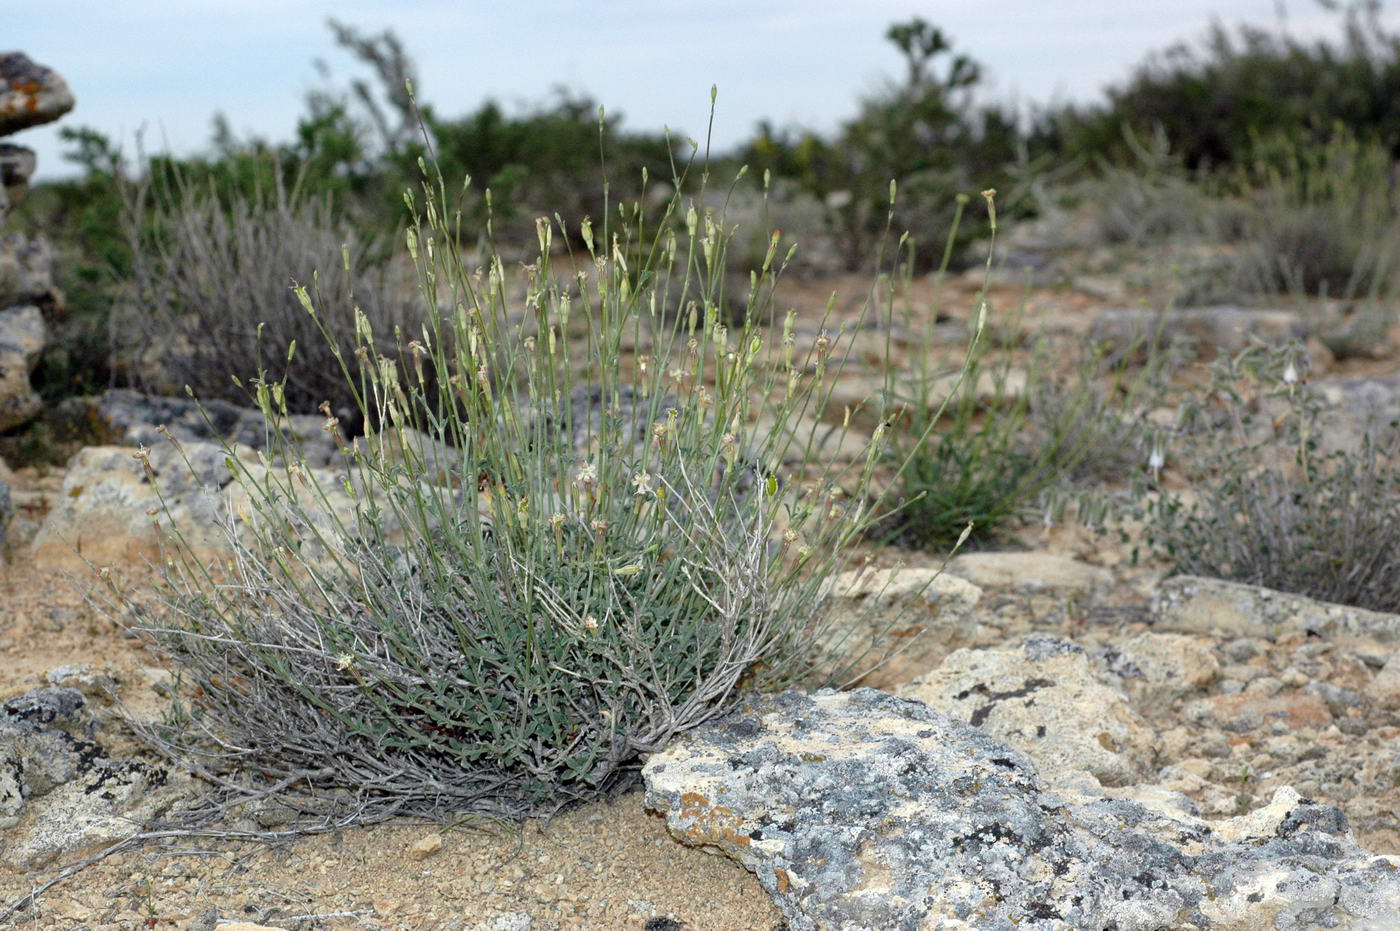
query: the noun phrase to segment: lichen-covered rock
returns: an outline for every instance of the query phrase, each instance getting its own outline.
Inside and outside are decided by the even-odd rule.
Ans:
[[[27,194],[30,180],[37,166],[37,160],[35,152],[28,148],[7,143],[0,143],[0,220],[3,220],[6,210],[22,201]]]
[[[28,306],[0,310],[0,433],[24,423],[36,415],[42,407],[41,400],[30,384],[29,377],[35,366],[45,342],[46,332],[42,316],[37,307]]]
[[[919,700],[934,709],[968,723],[1028,754],[1051,785],[1062,791],[1096,791],[1102,786],[1122,786],[1138,781],[1145,773],[1145,763],[1150,757],[1151,733],[1122,693],[1098,681],[1088,653],[1070,641],[1038,635],[1027,639],[1018,647],[1003,649],[962,649],[950,655],[941,666],[900,689],[898,694]]]
[[[0,136],[5,136],[26,128],[54,121],[73,108],[76,100],[63,78],[51,69],[33,61],[20,51],[0,52]]]
[[[0,237],[0,310],[22,305],[33,305],[45,311],[51,311],[62,305],[62,296],[54,286],[51,248],[43,236],[30,237],[19,232]]]
[[[1289,634],[1310,634],[1341,642],[1400,643],[1400,616],[1314,600],[1301,595],[1276,591],[1262,587],[1197,576],[1178,576],[1162,581],[1154,592],[1152,607],[1157,629],[1214,635],[1226,638],[1241,636],[1275,638]]]
[[[0,830],[5,830],[0,861],[11,867],[26,870],[43,867],[58,857],[97,844],[107,844],[139,833],[143,821],[164,811],[190,790],[187,780],[173,779],[166,770],[145,759],[113,759],[98,737],[99,724],[89,712],[83,694],[69,687],[40,688],[13,698],[0,705]]]
[[[1047,791],[1030,759],[985,733],[913,701],[862,688],[852,692],[785,693],[751,701],[736,712],[679,738],[644,765],[647,806],[665,815],[670,832],[685,843],[716,848],[754,872],[796,931],[875,928],[924,929],[1222,929],[1389,928],[1400,911],[1400,859],[1370,855],[1353,841],[1341,812],[1280,789],[1269,806],[1237,819],[1210,823],[1176,809],[1127,798],[1069,800]]]
[[[192,399],[147,394],[129,389],[111,389],[74,410],[88,421],[87,428],[103,443],[130,446],[144,445],[153,448],[167,441],[157,428],[164,427],[178,441],[238,445],[253,449],[263,449],[285,442],[293,445],[309,466],[319,468],[334,464],[341,459],[336,438],[326,431],[326,418],[315,415],[293,415],[282,420],[282,437],[270,437],[266,418],[260,411],[235,405],[222,400],[196,401]]]
[[[1118,678],[1125,690],[1144,708],[1162,708],[1168,706],[1176,699],[1205,688],[1220,675],[1220,665],[1207,643],[1188,635],[1145,632],[1130,637],[1111,649],[1096,654],[1108,673]]]

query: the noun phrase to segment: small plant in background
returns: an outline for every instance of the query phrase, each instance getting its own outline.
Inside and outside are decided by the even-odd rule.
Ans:
[[[247,494],[246,509],[227,527],[233,560],[206,568],[188,546],[177,546],[155,599],[123,595],[143,630],[180,670],[181,702],[164,728],[147,734],[172,755],[234,794],[274,789],[305,820],[375,820],[398,814],[440,815],[448,810],[512,816],[544,814],[622,783],[645,751],[734,707],[742,690],[800,680],[826,658],[813,655],[824,616],[822,589],[870,518],[865,490],[880,459],[879,437],[863,461],[840,467],[806,459],[789,471],[790,424],[821,395],[838,365],[828,340],[797,346],[791,321],[765,335],[755,323],[727,326],[714,299],[726,267],[727,219],[671,196],[663,224],[646,228],[641,205],[624,204],[562,236],[558,222],[537,222],[538,254],[524,270],[524,300],[515,301],[500,257],[471,268],[456,249],[458,193],[439,183],[412,204],[422,217],[407,235],[423,300],[423,324],[394,333],[398,354],[387,352],[372,320],[356,312],[353,345],[340,345],[313,293],[298,292],[308,318],[327,327],[325,342],[373,434],[346,450],[347,477],[321,479],[291,452],[275,467],[231,464]],[[275,422],[290,411],[284,380],[254,382],[260,407]],[[768,296],[790,253],[774,232],[759,273]],[[567,272],[552,268],[556,237],[586,244]]]
[[[1124,141],[1132,160],[1125,165],[1102,161],[1095,175],[1076,184],[1072,193],[1075,199],[1092,207],[1092,240],[1138,250],[1169,240],[1198,239],[1208,232],[1212,205],[1208,193],[1187,171],[1171,150],[1166,136],[1159,132],[1143,138],[1127,132]]]
[[[969,350],[960,370],[946,371],[933,368],[933,331],[928,329],[912,373],[891,389],[905,421],[890,443],[892,461],[898,462],[899,511],[883,527],[903,546],[940,550],[957,544],[970,523],[973,543],[989,543],[1020,519],[1054,504],[1046,497],[1073,490],[1076,484],[1127,479],[1138,456],[1131,439],[1140,431],[1126,428],[1144,410],[1147,393],[1157,382],[1159,357],[1149,354],[1149,365],[1131,378],[1122,364],[1109,364],[1102,353],[1092,348],[1066,372],[1044,338],[1032,341],[1024,368],[1014,367],[1014,350],[1028,339],[1018,316],[994,343],[981,332],[988,302],[984,293],[969,335]]]
[[[1183,573],[1213,576],[1380,611],[1400,612],[1400,426],[1393,423],[1358,438],[1354,445],[1329,448],[1325,442],[1327,421],[1321,402],[1303,381],[1306,353],[1296,344],[1281,348],[1253,347],[1233,356],[1220,356],[1212,366],[1210,384],[1185,396],[1176,437],[1167,450],[1167,465],[1187,484],[1184,491],[1168,490],[1149,480],[1141,498],[1151,541]]]

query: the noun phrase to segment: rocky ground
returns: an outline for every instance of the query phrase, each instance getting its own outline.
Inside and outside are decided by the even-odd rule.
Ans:
[[[1400,928],[1400,618],[1207,579],[1168,576],[1167,566],[1131,560],[1137,541],[1071,527],[1023,527],[1004,552],[966,552],[930,581],[942,558],[887,549],[872,553],[873,572],[832,581],[831,596],[849,605],[852,624],[902,610],[898,635],[908,648],[848,692],[761,698],[652,757],[635,789],[527,826],[388,824],[257,845],[223,836],[160,837],[102,859],[50,889],[60,869],[130,837],[194,790],[189,778],[141,749],[119,719],[156,715],[168,673],[85,594],[96,566],[116,566],[137,586],[156,547],[149,511],[159,504],[132,453],[163,423],[180,434],[199,475],[189,479],[159,447],[150,456],[175,513],[196,528],[236,506],[215,439],[252,443],[260,431],[234,408],[218,413],[219,437],[175,403],[118,392],[44,415],[82,426],[88,444],[59,467],[0,468],[0,789],[0,909],[33,895],[8,921],[15,928],[428,929],[893,927],[1178,928]],[[1203,352],[1240,347],[1246,333],[1268,340],[1307,336],[1314,383],[1353,429],[1400,412],[1400,387],[1389,343],[1367,357],[1338,363],[1297,313],[1204,307],[1162,319],[1134,310],[1119,276],[1050,274],[1033,237],[1015,245],[991,295],[994,310],[1024,306],[1026,318],[1064,346],[1123,337],[1161,323]],[[13,418],[35,416],[24,377],[42,341],[41,312],[26,293],[1,294],[0,341]],[[839,316],[852,319],[869,282],[849,277],[791,282],[780,299],[810,319],[836,290]],[[879,385],[884,332],[857,331],[835,406],[858,401]],[[957,278],[943,293],[947,358],[956,360],[980,277]],[[916,314],[933,310],[931,282],[917,281],[908,298]],[[898,330],[892,337],[906,364],[914,343]],[[267,812],[249,815],[260,830],[277,827]],[[318,417],[292,428],[320,436]]]

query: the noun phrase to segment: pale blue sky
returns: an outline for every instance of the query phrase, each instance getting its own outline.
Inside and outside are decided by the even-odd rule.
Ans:
[[[882,35],[889,23],[919,15],[947,31],[959,49],[986,64],[992,97],[1023,100],[1092,99],[1151,50],[1202,34],[1212,20],[1276,24],[1278,0],[832,0],[624,0],[503,2],[430,0],[52,0],[37,4],[8,1],[2,43],[54,68],[67,78],[79,103],[64,125],[91,125],[132,145],[133,134],[144,127],[146,147],[184,153],[207,146],[213,113],[223,111],[236,129],[279,140],[290,136],[306,90],[320,83],[312,59],[325,58],[339,84],[361,72],[334,44],[324,22],[331,15],[369,31],[393,27],[418,63],[421,98],[447,114],[462,113],[490,95],[509,107],[543,99],[559,83],[590,93],[639,129],[670,125],[697,137],[704,131],[711,83],[720,86],[715,141],[720,149],[746,137],[760,117],[828,129],[855,109],[858,99],[898,72],[901,61]],[[23,132],[12,139],[40,152],[40,179],[68,172],[53,125]],[[1311,0],[1286,0],[1289,28],[1306,35],[1332,30],[1334,19]],[[1400,26],[1395,10],[1386,10],[1386,22]]]

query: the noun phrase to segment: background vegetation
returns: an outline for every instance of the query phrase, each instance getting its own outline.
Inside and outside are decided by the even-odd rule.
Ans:
[[[734,222],[723,274],[706,280],[706,298],[736,328],[766,302],[750,291],[772,259],[769,232],[777,226],[805,241],[788,274],[898,268],[908,275],[970,268],[987,257],[994,217],[964,207],[991,188],[1004,226],[1063,222],[1042,237],[1121,255],[1162,254],[1172,283],[1160,306],[1217,303],[1298,307],[1335,358],[1367,356],[1385,344],[1400,295],[1400,119],[1391,103],[1400,91],[1400,37],[1382,27],[1374,2],[1339,9],[1340,40],[1299,39],[1283,29],[1217,27],[1153,54],[1096,104],[1018,108],[988,97],[976,53],[921,18],[895,24],[885,32],[900,69],[832,132],[764,123],[734,152],[709,152],[686,136],[629,130],[621,116],[566,88],[534,106],[512,112],[491,100],[464,114],[442,113],[418,79],[409,50],[391,33],[369,34],[332,20],[332,37],[359,60],[364,77],[312,91],[290,140],[239,138],[217,117],[207,153],[186,158],[125,152],[89,128],[66,129],[77,178],[40,186],[10,223],[48,231],[67,307],[51,312],[49,342],[34,382],[50,401],[125,385],[247,402],[251,377],[260,371],[284,386],[289,410],[305,414],[326,400],[352,433],[371,428],[332,360],[355,342],[354,306],[367,313],[384,354],[395,359],[430,311],[413,294],[407,260],[396,247],[415,214],[402,192],[419,188],[431,163],[446,183],[454,223],[443,231],[471,267],[529,262],[538,250],[535,218],[552,218],[557,252],[583,256],[585,219],[602,228],[621,203],[641,230],[670,223],[678,167],[698,153],[705,170],[734,183],[702,187],[697,204]],[[976,342],[959,390],[942,406],[946,372],[923,371],[883,396],[904,405],[906,434],[892,438],[901,462],[902,523],[885,527],[907,543],[945,548],[974,523],[974,542],[1000,531],[1097,469],[1118,479],[1140,467],[1144,382],[1121,377],[1127,356],[1084,355],[1074,372],[1036,352],[1025,385],[1006,386],[1011,354],[1035,343],[1030,331]],[[639,238],[619,244],[629,288],[642,289],[649,258]],[[322,340],[288,286],[293,279],[311,289],[330,340]],[[1010,242],[1002,247],[1009,268],[1022,257]],[[896,256],[880,252],[904,233]]]

